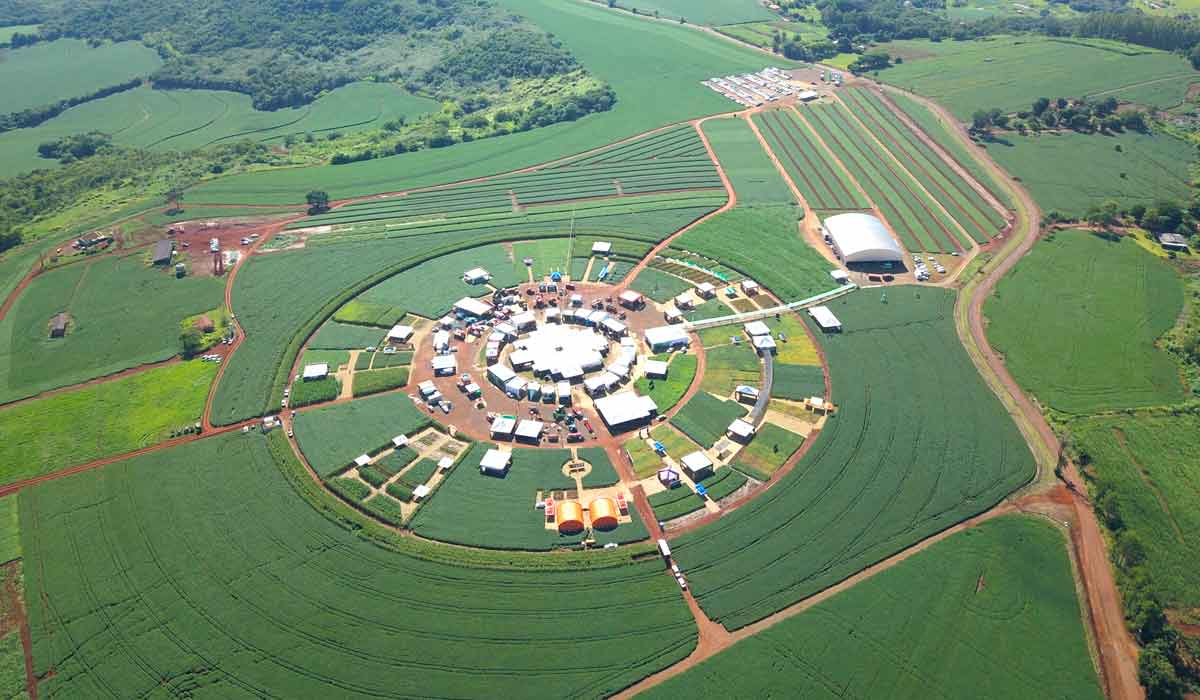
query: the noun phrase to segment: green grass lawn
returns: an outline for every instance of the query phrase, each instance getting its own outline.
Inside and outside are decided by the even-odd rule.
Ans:
[[[738,118],[709,120],[701,126],[726,174],[729,178],[737,195],[739,206],[745,206],[777,204],[790,205],[797,204],[795,198],[760,143],[746,120]]]
[[[1064,536],[1051,525],[1034,517],[1006,516],[955,535],[800,614],[777,623],[643,694],[647,699],[755,697],[833,698],[852,688],[855,697],[958,697],[962,698],[1053,697],[1100,700],[1104,697],[1091,661]]]
[[[1085,231],[1063,231],[1039,242],[1000,283],[985,305],[990,343],[1004,356],[1007,367],[1020,384],[1046,406],[1069,413],[1091,413],[1110,409],[1171,403],[1183,400],[1185,392],[1174,358],[1154,346],[1156,340],[1173,326],[1183,304],[1183,283],[1169,265],[1123,237],[1114,242]]]
[[[1081,217],[1092,207],[1111,199],[1126,207],[1136,204],[1149,205],[1160,199],[1185,199],[1190,191],[1190,166],[1195,160],[1193,148],[1166,134],[1141,134],[1130,132],[1110,136],[1067,132],[1062,134],[1034,136],[1002,135],[1003,142],[987,144],[987,152],[1008,172],[1021,181],[1045,212],[1055,210],[1074,217]]]
[[[699,444],[709,448],[721,438],[732,421],[746,414],[746,407],[733,401],[722,401],[705,392],[699,392],[670,420],[671,424]]]
[[[655,402],[660,413],[665,412],[674,406],[685,394],[695,377],[698,360],[695,355],[687,354],[681,355],[675,354],[670,362],[667,379],[651,380],[644,376],[635,381],[635,389],[640,394],[650,396]],[[671,359],[671,355],[654,356],[655,361]]]
[[[217,370],[217,364],[194,360],[156,368],[120,379],[0,408],[0,479],[0,483],[8,483],[48,473],[71,466],[149,446],[169,438],[171,431],[182,429],[200,420],[209,388]]]
[[[770,480],[774,474],[802,445],[804,437],[772,423],[763,423],[760,427],[750,443],[739,452],[733,464],[735,468],[762,481]]]
[[[1028,108],[1033,100],[1040,96],[1081,98],[1106,90],[1120,99],[1134,86],[1145,81],[1172,78],[1170,91],[1161,93],[1158,98],[1172,105],[1181,100],[1195,74],[1184,58],[1167,52],[1108,41],[1026,36],[995,36],[979,40],[935,42],[920,40],[895,41],[878,48],[905,57],[904,63],[878,73],[883,81],[933,99],[947,107],[961,120],[968,121],[975,110],[997,107],[1009,112]]]
[[[186,277],[179,279],[166,271],[147,267],[141,253],[123,257],[111,256],[63,267],[37,276],[20,297],[0,325],[0,401],[8,401],[58,387],[67,386],[143,364],[168,359],[181,351],[179,320],[214,308],[222,303],[223,279]],[[50,319],[62,311],[71,318],[65,338],[49,338]]]

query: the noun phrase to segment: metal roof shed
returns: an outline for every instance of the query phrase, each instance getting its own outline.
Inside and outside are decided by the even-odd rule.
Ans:
[[[656,360],[647,360],[644,365],[645,375],[650,378],[655,379],[667,379],[669,366],[667,362]]]
[[[747,334],[752,337],[772,334],[771,333],[771,329],[761,319],[743,324],[744,329]]]
[[[842,327],[840,320],[825,306],[815,306],[808,310],[809,314],[823,331],[829,332],[834,331],[840,331]]]
[[[521,420],[516,428],[515,433],[517,439],[533,442],[539,441],[545,425],[539,421],[529,420]]]
[[[496,417],[491,424],[490,431],[493,436],[498,435],[507,437],[514,432],[516,425],[516,419],[510,416],[501,415]]]
[[[454,355],[440,355],[434,357],[431,361],[431,366],[436,376],[444,376],[457,373],[457,361]]]
[[[304,381],[316,380],[325,378],[329,373],[329,367],[328,363],[315,363],[306,365],[301,376]]]
[[[505,475],[509,468],[511,460],[510,453],[495,449],[488,449],[480,462],[480,473],[501,476]]]

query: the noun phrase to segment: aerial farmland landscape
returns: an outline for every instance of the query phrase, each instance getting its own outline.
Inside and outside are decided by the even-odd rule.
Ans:
[[[0,15],[0,698],[1087,698],[1178,700],[1200,696],[1200,5],[1187,0],[365,0],[295,3],[264,0],[3,0]]]

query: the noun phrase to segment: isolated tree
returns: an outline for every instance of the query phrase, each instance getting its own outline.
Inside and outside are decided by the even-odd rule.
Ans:
[[[180,333],[180,339],[183,350],[183,354],[185,358],[190,358],[198,354],[203,351],[203,335],[200,330],[190,325]]]
[[[972,116],[972,130],[980,132],[986,132],[990,129],[991,123],[991,118],[989,113],[985,110],[979,109],[981,110],[976,110]]]
[[[167,214],[175,214],[182,211],[181,203],[185,195],[183,188],[175,184],[165,192],[164,198],[168,207]]]
[[[1032,105],[1032,109],[1033,113],[1040,116],[1050,107],[1050,99],[1045,97],[1039,97]]]
[[[308,214],[319,214],[329,211],[329,197],[326,191],[314,191],[309,192],[306,196],[306,200],[309,206]]]

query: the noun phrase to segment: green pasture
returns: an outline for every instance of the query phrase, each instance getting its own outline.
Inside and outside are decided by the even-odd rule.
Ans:
[[[719,75],[761,69],[767,64],[790,65],[784,58],[769,58],[753,50],[690,28],[666,22],[652,22],[590,3],[564,3],[553,0],[502,0],[500,5],[522,15],[556,36],[594,76],[610,84],[618,98],[613,110],[521,133],[355,164],[283,170],[222,178],[196,187],[188,194],[191,201],[238,203],[291,203],[300,201],[309,189],[325,189],[334,199],[461,180],[525,167],[595,148],[667,124],[730,110],[731,102],[700,84],[702,80]]]
[[[49,105],[67,99],[78,97],[152,73],[163,64],[155,50],[135,41],[103,44],[93,49],[84,41],[76,39],[59,39],[16,49],[0,49],[0,94],[6,95],[2,110],[6,114]],[[0,41],[8,40],[0,35]]]
[[[482,474],[477,466],[490,444],[476,444],[411,521],[412,530],[422,537],[469,546],[495,549],[546,550],[577,545],[588,534],[561,535],[554,529],[545,529],[545,511],[535,508],[535,498],[541,490],[575,490],[575,481],[562,474],[562,467],[570,458],[570,451],[563,449],[513,449],[511,468],[503,478]],[[609,532],[595,531],[597,543],[617,542],[624,543],[645,539],[649,535],[634,510],[630,510],[635,520]],[[594,471],[584,478],[584,486],[611,483],[615,472],[606,457],[602,460],[593,453],[584,458],[592,461]]]
[[[777,17],[756,0],[647,0],[627,0],[616,5],[624,10],[634,6],[640,14],[678,21],[681,17],[689,23],[710,26],[743,22],[770,20]]]
[[[49,473],[71,466],[143,448],[168,439],[173,431],[189,427],[200,420],[211,383],[217,371],[217,364],[194,360],[151,369],[123,378],[0,408],[0,483],[10,483]]]
[[[1035,475],[1035,463],[1014,423],[979,375],[956,335],[952,314],[955,295],[949,290],[901,286],[890,289],[886,305],[874,293],[858,292],[830,302],[831,310],[844,322],[844,333],[821,337],[835,387],[839,387],[839,407],[799,464],[768,491],[712,524],[672,541],[672,548],[706,614],[731,629],[740,628],[827,587],[924,538],[988,508]],[[926,392],[936,386],[938,401],[914,401],[912,397]]]
[[[732,466],[736,469],[762,481],[768,481],[800,447],[804,441],[804,437],[772,423],[762,423],[750,443],[739,452]]]
[[[834,285],[828,275],[829,263],[802,240],[797,222],[800,210],[790,206],[770,206],[766,207],[738,207],[717,215],[688,231],[672,242],[671,252],[689,251],[713,258],[737,272],[757,281],[785,302],[800,300],[830,290]]]
[[[421,696],[471,698],[527,695],[531,686],[555,696],[607,696],[687,656],[696,643],[695,624],[659,561],[632,562],[626,550],[543,556],[455,549],[398,536],[324,494],[297,465],[282,434],[235,434],[198,441],[22,491],[20,505],[27,599],[46,603],[28,606],[40,692],[94,697],[172,692],[218,696],[273,693],[291,697],[382,696],[403,692]],[[605,624],[593,630],[578,629],[563,645],[563,620],[595,619],[599,613]],[[142,620],[136,638],[117,620]]]
[[[709,120],[701,126],[737,195],[739,206],[770,205],[776,204],[791,205],[797,204],[795,198],[752,130],[748,122],[740,118]]]
[[[999,108],[1007,112],[1028,109],[1035,98],[1073,98],[1114,96],[1120,99],[1153,97],[1165,107],[1180,103],[1196,74],[1184,58],[1162,51],[1109,41],[1027,36],[994,36],[976,40],[933,42],[925,40],[903,40],[881,45],[877,48],[905,58],[903,63],[879,72],[880,80],[933,99],[946,107],[961,120],[969,121],[974,110]],[[1149,94],[1141,84],[1162,79],[1162,87]]]
[[[299,447],[318,475],[326,477],[349,465],[360,455],[374,453],[391,444],[392,438],[399,435],[410,435],[429,425],[431,419],[404,394],[395,392],[301,412],[294,419],[294,430]]]
[[[670,421],[672,425],[697,443],[705,447],[711,447],[724,435],[729,425],[734,419],[742,417],[746,414],[745,407],[733,400],[723,401],[705,392],[697,392]]]
[[[57,162],[40,158],[36,151],[38,144],[93,129],[111,134],[117,143],[135,147],[165,150],[184,150],[245,139],[263,142],[336,130],[344,133],[380,127],[384,122],[401,117],[411,118],[438,108],[434,101],[410,94],[389,83],[355,83],[331,91],[308,105],[271,111],[255,111],[249,95],[226,91],[204,90],[163,90],[141,87],[77,106],[38,126],[0,134],[0,175],[13,175],[37,168],[52,167]],[[281,203],[303,202],[304,191],[297,196]],[[154,51],[133,43],[157,62]],[[48,85],[61,83],[57,78]]]
[[[673,698],[782,697],[833,698],[852,688],[856,697],[961,697],[984,698],[1053,697],[1101,700],[1104,696],[1090,655],[1063,533],[1047,522],[1027,516],[1007,516],[961,532],[791,618],[761,631],[644,693],[649,700]]]
[[[156,209],[143,217],[147,224],[157,227],[164,227],[176,222],[199,220],[217,220],[235,217],[243,218],[276,217],[286,214],[299,214],[302,210],[295,208],[260,207],[219,207],[189,206],[185,203],[181,203],[181,210],[174,214],[167,214],[165,209]]]
[[[696,375],[698,360],[696,355],[688,354],[675,354],[673,355],[660,355],[652,358],[658,360],[670,360],[667,379],[650,379],[643,376],[636,380],[634,387],[638,394],[648,396],[654,400],[660,413],[664,413],[678,403],[692,383]]]
[[[552,272],[569,273],[570,240],[566,238],[559,239],[544,239],[515,243],[511,245],[514,274],[514,279],[524,280],[530,270],[535,280],[546,279]],[[525,266],[524,260],[527,256],[533,258],[533,265]]]
[[[1146,415],[1097,417],[1071,423],[1071,433],[1081,454],[1086,456],[1088,470],[1094,480],[1089,490],[1099,504],[1098,513],[1116,515],[1109,523],[1119,522],[1114,553],[1142,549],[1140,568],[1146,573],[1140,579],[1166,607],[1177,609],[1194,621],[1196,608],[1200,608],[1200,585],[1193,574],[1200,549],[1200,495],[1194,487],[1200,477],[1200,451],[1194,438],[1200,422],[1196,415]]]
[[[17,33],[29,34],[33,34],[37,32],[41,25],[39,24],[29,24],[27,25],[11,25],[0,27],[0,44],[5,44],[11,41],[13,35]]]
[[[1082,217],[1088,209],[1113,199],[1125,207],[1135,204],[1149,205],[1160,199],[1186,199],[1190,194],[1191,166],[1195,161],[1195,152],[1185,143],[1166,134],[1141,134],[1129,131],[1114,135],[1081,134],[1076,132],[1023,136],[1007,133],[987,145],[988,153],[1009,173],[1026,187],[1043,211],[1055,210],[1073,217]]]
[[[769,50],[774,46],[774,34],[781,33],[788,41],[795,37],[808,43],[828,39],[828,30],[821,22],[820,12],[814,4],[804,8],[808,10],[806,22],[790,22],[781,20],[769,21],[743,22],[716,27],[717,31],[743,42]],[[793,6],[792,10],[800,9]]]
[[[125,257],[109,256],[60,268],[37,276],[20,296],[0,325],[0,400],[9,401],[117,372],[143,364],[167,359],[180,353],[179,321],[186,317],[207,311],[221,304],[223,283],[220,279],[188,277],[179,279],[165,270],[148,268],[141,253]],[[71,317],[65,338],[49,338],[50,320],[61,312]]]
[[[1172,327],[1183,306],[1183,285],[1171,266],[1124,237],[1111,241],[1086,231],[1062,231],[1038,242],[1001,281],[985,305],[989,338],[1015,379],[1045,406],[1062,412],[1083,414],[1128,407],[1165,404],[1182,400],[1186,394],[1174,359],[1154,345],[1160,336]],[[1045,328],[1048,332],[1030,333],[1031,327]]]
[[[752,117],[774,153],[809,206],[815,209],[865,209],[870,207],[870,201],[862,194],[851,175],[838,164],[809,128],[804,125],[792,109],[764,111]]]

